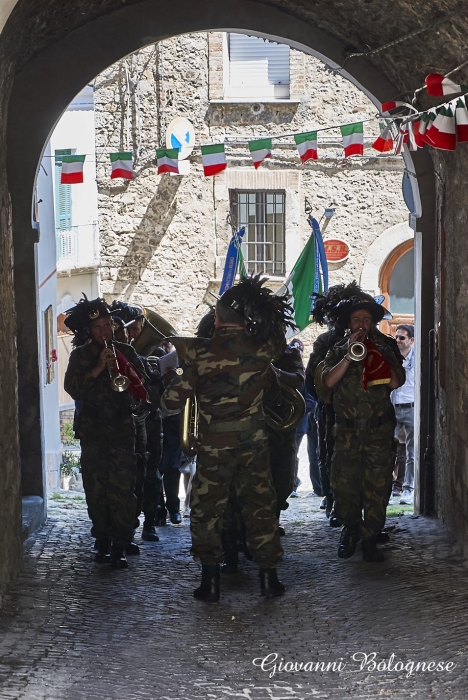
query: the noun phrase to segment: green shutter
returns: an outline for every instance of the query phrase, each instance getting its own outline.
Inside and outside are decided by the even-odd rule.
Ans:
[[[71,149],[61,149],[55,151],[55,216],[56,230],[65,231],[71,229],[72,223],[72,212],[71,185],[63,184],[60,183],[62,166],[62,156],[72,154]]]

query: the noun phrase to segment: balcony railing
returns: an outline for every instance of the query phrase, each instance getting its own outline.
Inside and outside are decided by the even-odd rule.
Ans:
[[[90,267],[96,267],[98,264],[98,247],[97,226],[96,222],[91,224],[74,226],[67,230],[56,230],[56,240],[57,270],[60,271]]]

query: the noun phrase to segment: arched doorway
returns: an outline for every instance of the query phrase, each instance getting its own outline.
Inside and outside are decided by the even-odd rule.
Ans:
[[[379,286],[385,298],[384,304],[394,318],[390,321],[384,321],[380,324],[383,332],[394,335],[398,325],[403,324],[414,325],[414,240],[408,240],[397,246],[387,258],[381,269],[379,279]]]
[[[66,14],[55,1],[45,4],[40,23],[49,33],[36,39],[34,30],[27,33],[27,39],[16,38],[15,31],[30,24],[21,12],[33,4],[23,0],[15,9],[8,23],[12,31],[6,37],[7,59],[4,63],[10,67],[12,89],[8,105],[8,126],[6,133],[7,182],[11,203],[15,274],[14,301],[17,319],[19,423],[7,413],[7,431],[16,445],[18,429],[21,460],[21,477],[24,493],[44,495],[42,431],[39,386],[39,345],[26,310],[36,308],[35,246],[38,231],[31,221],[31,205],[37,172],[43,150],[54,125],[73,97],[96,75],[123,56],[166,37],[201,30],[225,30],[280,38],[294,47],[316,56],[356,84],[377,104],[400,92],[401,87],[395,86],[380,67],[364,57],[347,61],[355,36],[319,28],[320,16],[314,16],[314,23],[300,13],[248,0],[228,0],[223,3],[207,0],[195,5],[187,0],[165,5],[149,0],[136,1],[123,5],[112,0],[86,15],[80,3],[68,2]],[[424,245],[418,265],[431,273],[423,277],[421,297],[428,302],[421,333],[425,338],[433,324],[434,278],[435,203],[433,165],[428,150],[424,150],[407,157],[407,167],[417,175],[424,215],[417,227],[424,236]],[[5,195],[2,199],[6,231],[9,208]],[[421,430],[425,432],[427,408],[422,406]],[[54,12],[60,21],[60,29],[53,22]],[[14,453],[8,460],[16,465],[17,457]],[[423,373],[427,362],[425,354],[422,359]],[[9,515],[0,522],[8,525]],[[8,49],[15,59],[10,62]],[[11,391],[14,401],[16,406],[16,393]],[[389,70],[388,76],[399,75]],[[14,304],[12,293],[9,306]]]

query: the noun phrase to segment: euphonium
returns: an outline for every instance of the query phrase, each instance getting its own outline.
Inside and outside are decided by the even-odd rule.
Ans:
[[[111,367],[108,363],[108,372],[111,379],[111,387],[113,391],[119,392],[123,392],[127,390],[130,384],[130,380],[125,376],[120,373],[117,356],[116,354],[115,347],[111,341],[110,347],[104,339],[104,344],[107,349],[110,349],[113,354],[115,363],[115,367]]]
[[[284,432],[295,429],[300,423],[305,415],[306,409],[305,401],[303,395],[297,390],[278,379],[281,391],[282,407],[281,413],[277,413],[271,406],[264,405],[265,421],[266,425],[272,429],[280,432]],[[286,410],[283,414],[284,407]]]
[[[152,309],[147,307],[143,307],[143,315],[145,319],[140,335],[133,341],[132,345],[137,353],[146,357],[151,354],[155,347],[157,347],[163,340],[169,336],[178,336],[177,332],[162,316]]]

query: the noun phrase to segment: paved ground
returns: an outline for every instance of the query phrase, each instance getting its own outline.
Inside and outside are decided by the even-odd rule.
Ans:
[[[336,558],[338,532],[330,528],[316,498],[307,497],[304,485],[299,499],[294,499],[283,520],[288,534],[283,540],[286,552],[280,575],[288,588],[286,597],[266,603],[259,595],[256,566],[242,560],[242,573],[222,580],[222,599],[217,606],[193,601],[192,592],[199,579],[199,567],[190,559],[188,520],[179,528],[160,528],[161,542],[142,544],[140,557],[133,557],[128,571],[114,571],[94,564],[86,510],[81,495],[65,494],[51,501],[48,522],[25,556],[24,570],[0,613],[0,699],[94,700],[280,700],[368,698],[463,699],[467,698],[467,567],[454,556],[450,540],[436,522],[407,515],[389,520],[395,527],[390,544],[385,546],[387,561],[380,565],[365,564],[358,553],[348,562]],[[434,670],[411,667],[412,663],[432,661],[440,665]]]

